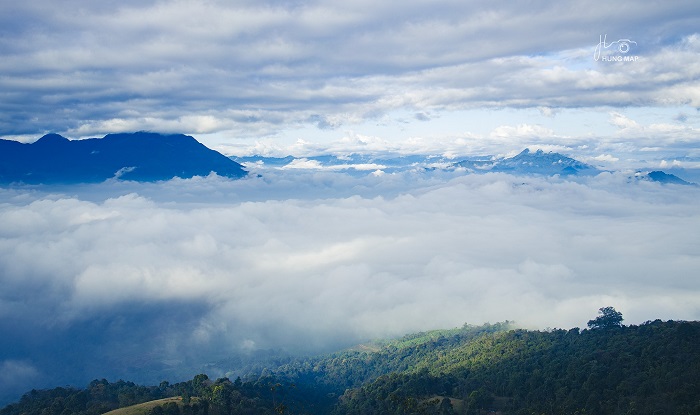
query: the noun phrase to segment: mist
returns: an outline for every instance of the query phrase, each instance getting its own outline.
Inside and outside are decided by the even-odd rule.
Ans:
[[[700,317],[700,282],[695,278],[700,268],[700,189],[633,181],[624,175],[607,173],[577,181],[498,174],[472,175],[408,172],[380,177],[319,171],[270,171],[264,176],[235,181],[214,176],[154,183],[108,182],[97,185],[54,187],[17,187],[0,189],[0,359],[0,398],[7,402],[30,389],[70,384],[82,387],[92,379],[106,377],[154,383],[193,375],[207,365],[230,356],[271,349],[292,353],[324,353],[371,339],[425,330],[508,320],[532,329],[584,327],[600,307],[611,305],[623,313],[627,325],[655,319],[696,320]]]

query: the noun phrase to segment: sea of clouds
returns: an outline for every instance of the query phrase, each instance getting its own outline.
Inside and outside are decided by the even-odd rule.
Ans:
[[[700,188],[636,181],[623,174],[603,173],[593,178],[569,181],[558,178],[517,177],[501,174],[467,175],[457,172],[407,172],[391,175],[354,175],[316,170],[270,171],[237,181],[214,176],[154,183],[108,182],[97,185],[0,188],[0,397],[7,401],[32,388],[70,384],[82,386],[95,377],[119,378],[154,383],[173,375],[173,368],[191,368],[193,374],[205,363],[264,348],[307,353],[330,351],[371,339],[424,330],[507,320],[534,329],[584,327],[600,307],[612,305],[622,312],[628,325],[657,319],[700,319],[700,212]]]

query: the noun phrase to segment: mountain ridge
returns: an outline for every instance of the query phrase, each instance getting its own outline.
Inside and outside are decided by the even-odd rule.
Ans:
[[[470,174],[503,173],[514,175],[557,176],[565,178],[588,177],[611,171],[602,169],[557,152],[545,152],[540,149],[534,151],[526,148],[513,157],[479,156],[466,157],[454,159],[447,156],[386,154],[372,155],[355,153],[342,156],[327,154],[298,157],[290,155],[282,157],[270,157],[258,155],[248,156],[231,156],[230,158],[250,168],[263,171],[267,169],[324,170],[348,173],[357,175],[414,171],[465,171]],[[639,180],[656,182],[664,184],[695,185],[695,183],[684,180],[676,175],[657,170],[645,173],[638,171],[632,178]]]
[[[223,177],[240,178],[247,173],[240,164],[198,142],[195,138],[181,134],[162,134],[149,132],[107,134],[102,138],[90,138],[82,140],[70,140],[58,134],[46,134],[33,143],[26,144],[0,139],[0,183],[46,184],[99,182],[111,179],[142,181],[168,180],[175,177],[186,178],[208,175],[213,172]]]
[[[282,413],[352,415],[377,414],[421,414],[444,415],[493,413],[506,415],[537,414],[683,414],[700,412],[700,395],[696,386],[700,380],[700,321],[648,321],[642,324],[626,326],[620,323],[590,324],[599,318],[588,322],[589,329],[570,328],[538,331],[515,328],[506,322],[418,333],[378,343],[372,350],[346,350],[321,356],[301,357],[279,367],[271,367],[245,377],[211,379],[205,374],[198,374],[191,380],[174,384],[164,381],[158,386],[140,386],[130,382],[94,380],[85,389],[65,388],[27,392],[20,401],[0,409],[0,415],[59,413],[94,415],[116,408],[168,397],[182,396],[183,410],[155,411],[151,413],[226,414],[261,414]]]
[[[661,183],[664,184],[671,184],[687,186],[697,186],[697,184],[682,179],[674,174],[667,173],[663,171],[657,170],[652,171],[644,172],[636,172],[635,177],[639,180],[643,180]]]

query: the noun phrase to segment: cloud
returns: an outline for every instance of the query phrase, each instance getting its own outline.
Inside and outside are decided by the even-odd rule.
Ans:
[[[428,329],[509,319],[534,328],[583,326],[599,307],[614,304],[631,324],[653,319],[700,319],[700,287],[692,277],[700,267],[695,229],[700,225],[697,190],[647,183],[628,183],[627,176],[604,173],[583,183],[492,174],[471,176],[414,173],[356,176],[311,170],[288,173],[272,170],[268,176],[235,181],[213,177],[145,184],[119,182],[70,188],[70,195],[57,188],[0,190],[0,314],[3,328],[2,354],[44,373],[65,373],[67,378],[46,377],[46,384],[81,383],[96,377],[111,376],[151,382],[192,374],[203,364],[257,347],[321,352],[372,338]],[[60,370],[79,363],[81,371]]]
[[[619,158],[617,158],[609,154],[600,154],[599,156],[593,157],[590,159],[595,161],[604,162],[615,162],[619,161]]]
[[[530,138],[550,137],[553,135],[553,131],[538,125],[521,124],[515,127],[511,126],[500,126],[493,130],[491,134],[491,137],[500,139],[514,137],[521,138],[519,137]]]
[[[646,124],[640,123],[633,119],[618,112],[611,112],[609,120],[610,124],[618,128],[614,137],[610,137],[609,141],[627,141],[638,149],[647,148],[656,148],[657,153],[661,154],[676,151],[686,154],[691,154],[695,152],[692,149],[693,144],[697,139],[699,129],[692,125],[663,122],[652,123]]]
[[[40,371],[28,361],[8,359],[0,362],[0,400],[4,401],[10,398],[14,398],[16,394],[27,392],[37,381],[41,375]]]
[[[299,159],[296,159],[283,167],[286,169],[319,169],[323,168],[320,162],[316,160],[310,160],[303,158]]]
[[[682,164],[680,161],[676,160],[669,162],[665,160],[663,160],[659,163],[659,167],[661,168],[678,167],[682,166]]]
[[[639,127],[638,123],[619,113],[615,112],[610,114],[610,123],[615,126],[621,129],[638,129]]]
[[[257,138],[287,133],[303,125],[332,129],[378,119],[395,110],[427,115],[437,124],[444,110],[484,108],[546,108],[545,116],[562,108],[698,105],[697,65],[692,65],[698,49],[696,2],[683,1],[670,8],[664,5],[621,2],[600,7],[568,7],[544,0],[525,6],[502,1],[485,4],[419,1],[374,3],[363,1],[329,4],[314,2],[147,2],[98,5],[77,0],[62,8],[46,1],[2,6],[0,22],[2,33],[0,73],[0,135],[21,136],[53,131],[84,137],[118,131],[150,129],[165,132],[224,133],[229,137]],[[591,57],[600,33],[632,38],[640,44],[640,61],[630,65],[596,64]],[[422,115],[410,121],[425,122]]]
[[[555,116],[557,112],[556,110],[549,107],[539,107],[538,109],[543,116],[548,117],[553,117]]]

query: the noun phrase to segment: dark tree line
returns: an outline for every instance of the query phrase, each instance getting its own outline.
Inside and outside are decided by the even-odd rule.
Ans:
[[[84,389],[59,388],[28,393],[17,403],[0,410],[0,415],[41,414],[100,414],[115,408],[166,397],[183,397],[178,403],[170,402],[151,409],[153,415],[297,414],[369,415],[374,414],[433,414],[437,415],[498,413],[506,415],[579,414],[613,415],[654,414],[700,414],[700,322],[651,321],[641,325],[624,326],[621,312],[606,306],[588,325],[589,329],[534,331],[514,329],[508,322],[421,333],[328,355],[299,359],[242,379],[210,379],[203,373],[186,382],[146,387],[127,382],[94,381]]]
[[[137,385],[132,382],[119,381],[111,383],[103,379],[92,381],[85,389],[67,388],[60,387],[48,390],[33,390],[27,393],[16,403],[7,406],[0,411],[0,415],[15,415],[26,414],[49,415],[97,415],[119,408],[166,397],[167,393],[167,382],[158,387],[154,386],[143,386]]]
[[[639,326],[604,326],[582,331],[577,329],[540,332],[517,330],[486,336],[454,348],[444,355],[436,354],[426,357],[425,363],[412,370],[384,375],[374,381],[348,391],[342,396],[334,413],[338,415],[383,413],[392,414],[438,414],[445,413],[484,414],[494,411],[509,414],[700,414],[700,322],[653,321]],[[445,398],[451,399],[452,410],[442,408],[437,404]]]

